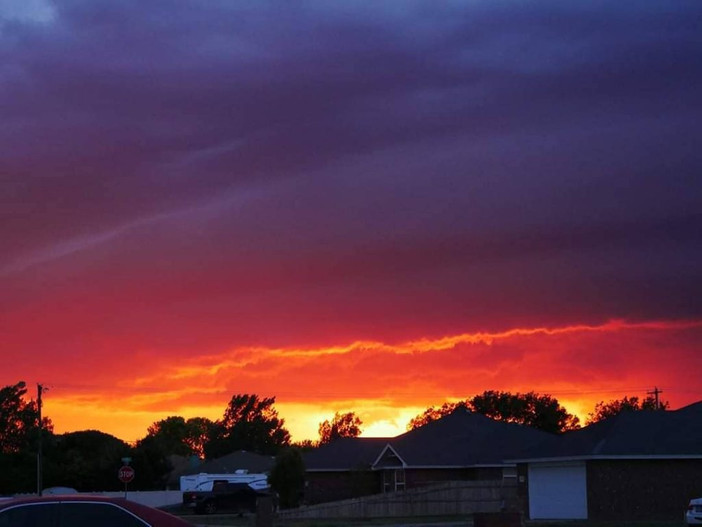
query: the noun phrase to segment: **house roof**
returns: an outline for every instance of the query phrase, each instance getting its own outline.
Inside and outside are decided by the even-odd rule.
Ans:
[[[450,468],[484,466],[502,466],[505,458],[518,456],[524,450],[552,437],[552,435],[526,426],[498,421],[459,408],[450,415],[393,438],[343,438],[305,454],[304,459],[307,470],[315,471],[330,470],[349,470],[355,468],[378,468],[394,466],[403,466],[407,468]]]
[[[340,438],[330,443],[304,453],[303,457],[306,469],[314,471],[342,471],[365,468],[370,468],[382,450],[392,438]]]
[[[251,473],[269,473],[275,461],[275,457],[262,455],[241,450],[207,462],[189,469],[182,473],[184,475],[203,473],[216,474],[226,474],[233,473],[237,470],[247,470]]]
[[[523,453],[518,461],[528,461],[576,458],[594,458],[675,457],[702,457],[702,401],[674,411],[626,411],[608,419],[593,424],[584,428],[557,436]]]
[[[551,434],[527,426],[499,421],[459,408],[448,416],[396,437],[391,441],[391,445],[407,466],[424,467],[465,467],[485,465],[502,465],[505,459],[517,455],[527,448],[532,447],[552,437]]]

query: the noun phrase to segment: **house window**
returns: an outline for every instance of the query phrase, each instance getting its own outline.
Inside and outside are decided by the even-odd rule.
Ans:
[[[383,492],[391,492],[405,490],[405,473],[404,469],[392,469],[383,471]]]
[[[394,471],[395,479],[395,490],[398,491],[405,490],[405,473],[404,469],[399,469]]]

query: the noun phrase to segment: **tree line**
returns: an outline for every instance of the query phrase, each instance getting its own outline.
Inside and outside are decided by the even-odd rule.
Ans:
[[[362,429],[362,420],[355,412],[335,413],[332,418],[319,423],[317,440],[307,440],[294,443],[275,407],[275,397],[260,397],[255,394],[235,394],[229,401],[220,420],[198,417],[186,419],[180,416],[170,416],[149,425],[146,435],[131,445],[109,434],[96,430],[88,430],[58,434],[54,433],[52,419],[43,416],[40,428],[38,402],[27,398],[27,389],[24,381],[0,389],[0,494],[37,491],[37,455],[40,437],[43,451],[43,487],[68,486],[84,492],[122,489],[116,475],[123,457],[129,457],[138,477],[129,485],[132,490],[163,489],[174,466],[174,459],[195,456],[202,459],[214,459],[239,450],[278,456],[271,478],[272,482],[278,481],[281,491],[303,472],[300,451],[318,447],[340,438],[360,436]],[[468,399],[430,407],[407,423],[408,430],[423,426],[462,407],[497,420],[519,423],[553,433],[560,433],[580,427],[578,417],[567,412],[553,397],[532,392],[522,394],[498,391],[487,391]],[[590,424],[625,411],[668,409],[667,401],[659,404],[652,398],[625,397],[618,400],[598,403],[586,422]],[[295,497],[281,495],[281,504],[294,505]]]

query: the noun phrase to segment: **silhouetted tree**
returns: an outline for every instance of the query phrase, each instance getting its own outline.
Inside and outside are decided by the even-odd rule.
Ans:
[[[24,380],[14,385],[6,386],[0,390],[0,453],[15,453],[32,449],[38,435],[39,414],[37,404],[34,400],[25,400],[27,389]],[[49,418],[44,417],[42,420],[43,428],[50,433],[54,429]]]
[[[343,437],[359,437],[361,430],[362,420],[353,412],[341,414],[337,411],[331,421],[327,420],[319,424],[318,433],[319,431],[319,444],[325,444]]]
[[[194,455],[202,457],[205,444],[212,430],[214,424],[211,420],[200,417],[192,418],[187,420],[180,416],[171,416],[156,422],[147,428],[147,436],[136,443],[137,447],[145,441],[152,441],[164,456],[177,455],[188,457]]]
[[[171,455],[181,455],[179,454],[166,454],[167,451],[157,436],[147,435],[146,437],[138,441],[131,454],[132,460],[132,465],[138,473],[138,475],[131,484],[135,490],[152,490],[165,488],[169,473],[173,470],[173,466],[169,459]]]
[[[51,479],[47,478],[45,482],[46,486],[58,485],[72,487],[80,491],[88,492],[106,490],[120,490],[122,486],[117,477],[117,472],[122,463],[121,458],[132,455],[132,450],[127,443],[111,435],[95,430],[85,430],[55,436],[55,444],[47,457],[52,466]],[[135,489],[139,481],[146,476],[144,469],[134,465],[137,475],[133,484]]]
[[[423,413],[411,419],[407,426],[407,430],[413,430],[450,414],[458,408],[461,407],[466,408],[467,404],[465,401],[455,402],[456,403],[448,402],[444,403],[440,408],[431,407],[427,408]]]
[[[319,442],[309,439],[304,439],[304,440],[293,442],[290,446],[298,449],[303,452],[313,450],[319,446]]]
[[[238,450],[245,450],[265,454],[276,454],[281,448],[290,444],[290,434],[284,427],[284,419],[279,418],[277,411],[273,406],[275,402],[275,397],[259,399],[256,394],[239,394],[232,397],[226,409],[222,420],[214,423],[210,439],[205,446],[205,454],[208,459],[216,458]]]
[[[152,489],[161,489],[166,486],[168,477],[173,468],[172,460],[174,456],[188,457],[193,456],[203,457],[204,446],[214,425],[209,419],[197,417],[186,420],[180,416],[170,416],[164,419],[153,423],[147,430],[147,435],[136,443],[133,453],[135,470],[139,466],[139,478],[135,482],[135,489],[141,490]]]
[[[137,448],[146,442],[150,442],[163,453],[164,456],[173,455],[189,456],[193,453],[185,441],[187,436],[187,428],[185,418],[178,416],[170,416],[165,419],[155,422],[148,427],[146,436],[137,442]]]
[[[496,391],[486,391],[481,394],[475,396],[468,401],[468,406],[471,411],[482,414],[496,420],[518,423],[552,433],[558,433],[579,428],[579,421],[578,417],[568,413],[566,409],[560,405],[556,399],[549,395],[541,395],[534,392],[529,392],[524,394]]]
[[[449,402],[445,403],[439,408],[431,407],[421,414],[412,419],[407,426],[407,430],[412,430],[450,414],[458,408],[465,408],[473,412],[482,414],[496,420],[518,423],[540,429],[548,432],[557,433],[579,428],[579,418],[571,414],[559,404],[557,400],[549,395],[541,395],[531,392],[525,394],[495,391],[486,391],[467,400],[454,403]]]
[[[36,453],[27,451],[21,451],[12,453],[4,453],[0,452],[0,495],[8,495],[18,493],[36,492],[37,482],[36,478],[37,474],[37,458]],[[44,480],[46,483],[47,479],[45,476]]]
[[[214,426],[214,422],[207,418],[201,417],[196,417],[190,418],[186,421],[186,435],[184,441],[189,448],[191,453],[203,459],[205,455],[205,445],[212,433]]]
[[[299,506],[304,490],[304,481],[305,469],[303,460],[299,450],[292,447],[288,447],[283,449],[276,457],[275,463],[268,478],[271,487],[278,493],[279,499],[279,504],[281,508],[290,508]]]
[[[638,396],[628,397],[626,396],[621,399],[613,400],[606,403],[603,400],[596,404],[594,412],[587,414],[586,426],[594,423],[617,415],[622,412],[629,411],[654,411],[659,410],[666,411],[669,407],[668,401],[660,401],[657,403],[654,396],[648,396],[640,402]]]
[[[13,385],[6,386],[0,389],[0,494],[9,494],[21,492],[30,492],[36,490],[36,456],[39,434],[38,420],[39,416],[38,407],[35,401],[26,399],[27,391],[26,384],[21,381]],[[49,417],[44,417],[42,421],[43,429],[43,443],[46,447],[51,444],[53,426]]]

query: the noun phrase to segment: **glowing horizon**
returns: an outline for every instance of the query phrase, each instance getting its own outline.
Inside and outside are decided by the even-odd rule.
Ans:
[[[321,348],[237,348],[218,354],[194,357],[182,365],[170,365],[157,358],[143,373],[124,382],[117,371],[111,380],[104,379],[101,386],[62,382],[59,376],[67,373],[54,369],[56,381],[40,379],[50,389],[45,398],[45,414],[53,420],[56,433],[94,428],[132,442],[144,436],[148,425],[172,415],[220,419],[231,396],[237,393],[255,393],[262,397],[276,396],[275,406],[295,441],[317,438],[317,425],[337,412],[354,411],[364,420],[362,436],[391,436],[403,433],[409,420],[429,407],[465,399],[489,389],[517,392],[533,391],[554,396],[571,413],[579,417],[582,425],[596,403],[633,395],[642,399],[656,386],[663,390],[662,398],[676,407],[697,401],[699,393],[684,393],[673,388],[689,366],[661,368],[643,373],[658,356],[662,342],[675,343],[677,353],[681,352],[680,342],[688,342],[687,356],[696,363],[702,320],[630,322],[615,319],[604,324],[543,328],[518,328],[497,332],[476,332],[390,344],[377,341],[359,341],[344,345]],[[629,366],[630,371],[590,368],[588,377],[579,379],[585,365],[603,349],[624,344],[638,347],[638,365]],[[576,360],[565,352],[564,346],[597,350]],[[321,380],[316,371],[332,368],[331,358],[340,373]],[[373,372],[367,361],[396,369],[394,373]],[[626,360],[626,355],[610,353],[610,362]],[[550,364],[537,368],[547,348]],[[466,378],[475,371],[481,372],[482,380]],[[363,386],[355,386],[359,375],[365,375]],[[317,369],[305,372],[313,360]],[[234,388],[243,378],[245,389]],[[308,393],[303,387],[315,386]]]

